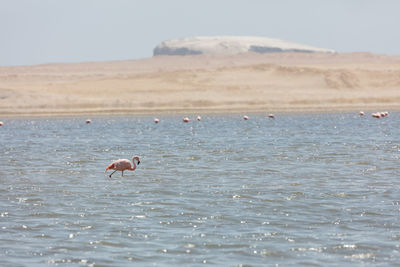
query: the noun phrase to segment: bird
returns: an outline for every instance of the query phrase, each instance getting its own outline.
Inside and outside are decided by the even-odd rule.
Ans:
[[[108,166],[107,167],[105,171],[105,173],[109,170],[115,170],[109,175],[110,179],[112,175],[113,174],[117,171],[121,171],[123,177],[123,172],[126,170],[134,171],[139,163],[140,165],[140,160],[138,156],[134,156],[132,159],[132,164],[134,165],[131,165],[131,162],[127,159],[119,159],[115,161]],[[135,162],[135,161],[137,161],[137,166]]]
[[[364,116],[366,114],[362,111],[360,111],[359,114],[360,116]]]
[[[86,122],[86,124],[90,124],[92,121],[89,119],[87,119]]]
[[[3,126],[3,122],[1,120],[0,122],[0,126]]]
[[[197,119],[199,122],[201,120],[201,116],[198,116]]]
[[[274,113],[273,115],[272,113],[268,115],[269,118],[274,119],[275,118]]]
[[[371,117],[377,118],[381,118],[382,117],[380,113],[378,112],[379,113],[374,113],[370,114],[373,116]]]
[[[157,118],[155,118],[154,121],[156,124],[159,123],[159,119]]]
[[[250,118],[246,115],[244,116],[243,117],[244,120],[248,120]]]
[[[188,123],[186,122],[190,122],[190,119],[188,117],[184,117],[186,118],[183,118],[183,122]]]

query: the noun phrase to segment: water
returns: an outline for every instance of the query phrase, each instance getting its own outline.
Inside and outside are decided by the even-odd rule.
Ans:
[[[304,115],[282,115],[272,120],[263,115],[251,115],[249,121],[245,121],[238,115],[216,116],[203,116],[203,120],[184,124],[179,117],[160,117],[160,124],[154,124],[152,117],[94,117],[91,124],[85,124],[85,118],[39,119],[23,119],[5,120],[5,125],[0,128],[0,266],[39,266],[48,265],[71,266],[176,266],[221,265],[225,266],[306,265],[324,266],[333,265],[394,265],[400,262],[400,134],[399,113],[392,113],[388,118],[378,119],[350,114]],[[113,159],[128,158],[138,154],[142,161],[135,172],[116,173],[111,180],[104,173],[105,168]]]

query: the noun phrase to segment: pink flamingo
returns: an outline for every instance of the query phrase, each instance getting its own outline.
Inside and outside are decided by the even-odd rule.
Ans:
[[[190,122],[190,119],[188,117],[184,117],[186,118],[183,118],[183,122],[188,123],[186,122]]]
[[[128,159],[121,159],[117,160],[112,163],[106,168],[105,172],[110,169],[115,171],[109,175],[110,179],[112,175],[113,174],[117,171],[121,171],[123,177],[123,172],[126,170],[134,171],[136,168],[140,163],[139,157],[138,156],[134,156],[132,159],[133,166],[131,163]],[[136,166],[135,160],[137,161],[137,165]]]
[[[245,120],[248,120],[249,118],[249,117],[245,115],[246,116],[243,116],[244,121]]]
[[[87,119],[86,122],[86,124],[90,124],[92,121],[89,119]]]
[[[198,116],[197,119],[199,122],[201,120],[201,116]]]
[[[275,118],[274,113],[273,115],[272,113],[268,115],[269,118],[274,119]]]
[[[156,124],[159,123],[159,119],[157,118],[155,118],[154,121]]]
[[[372,117],[377,118],[381,118],[382,117],[380,113],[372,113]]]
[[[359,114],[360,116],[364,116],[366,114],[362,111],[360,111]]]
[[[0,126],[3,126],[3,122],[1,120],[0,122]]]

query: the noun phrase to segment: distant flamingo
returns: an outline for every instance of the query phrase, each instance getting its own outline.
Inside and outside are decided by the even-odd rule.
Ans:
[[[157,118],[155,118],[154,121],[156,124],[159,123],[159,119]]]
[[[92,121],[89,119],[87,119],[86,122],[86,124],[90,124]]]
[[[275,118],[274,113],[273,115],[272,113],[268,115],[269,118],[274,119]]]
[[[246,116],[243,116],[244,121],[245,120],[248,120],[249,118],[249,117],[245,115]]]
[[[3,122],[1,120],[0,122],[0,126],[3,126]]]
[[[126,170],[134,171],[136,168],[137,167],[135,161],[136,160],[138,166],[140,163],[140,161],[138,156],[134,156],[132,159],[133,167],[128,159],[121,159],[117,160],[112,163],[106,168],[105,172],[110,169],[115,171],[109,175],[110,179],[112,175],[113,174],[117,171],[121,171],[123,177],[123,172]]]
[[[382,117],[380,113],[378,112],[379,113],[374,113],[370,114],[373,116],[371,117],[377,118],[381,118]]]
[[[360,111],[359,114],[360,116],[364,116],[366,114],[362,111]]]
[[[197,119],[199,122],[201,120],[201,116],[198,116]]]
[[[186,118],[183,118],[183,122],[188,123],[186,122],[190,122],[190,119],[188,117],[184,117]]]

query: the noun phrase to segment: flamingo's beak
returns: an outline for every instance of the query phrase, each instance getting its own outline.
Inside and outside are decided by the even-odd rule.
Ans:
[[[140,161],[138,161],[138,166],[140,163]]]

